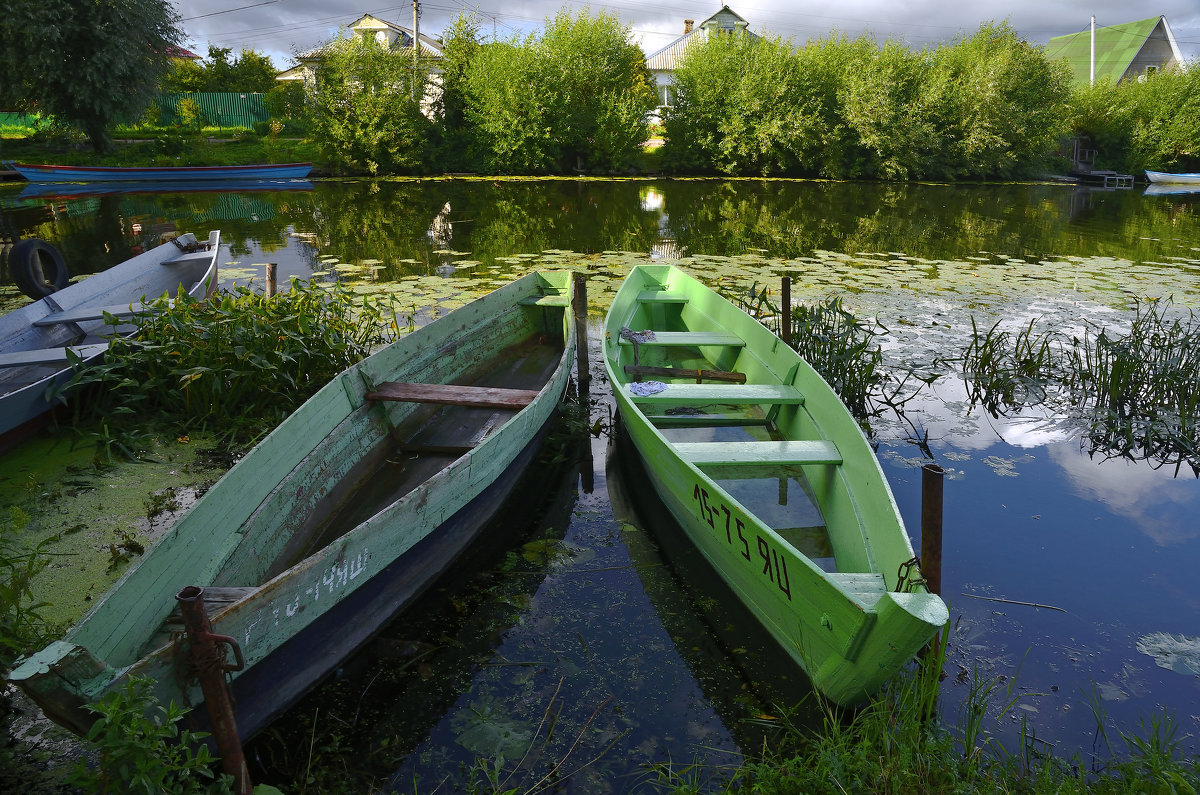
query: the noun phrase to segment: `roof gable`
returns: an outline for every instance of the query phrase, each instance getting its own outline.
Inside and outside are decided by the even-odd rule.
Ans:
[[[647,57],[647,66],[652,71],[670,71],[674,69],[690,49],[718,32],[732,34],[739,30],[754,38],[760,38],[748,30],[748,22],[742,17],[727,6],[723,6],[720,10],[698,24],[689,32]]]
[[[1183,59],[1165,18],[1159,16],[1112,26],[1097,27],[1095,34],[1095,78],[1115,83],[1145,72],[1148,67],[1167,68],[1179,65]],[[1091,65],[1091,31],[1084,31],[1050,39],[1045,48],[1047,57],[1052,60],[1066,59],[1076,84],[1088,85],[1090,79]]]

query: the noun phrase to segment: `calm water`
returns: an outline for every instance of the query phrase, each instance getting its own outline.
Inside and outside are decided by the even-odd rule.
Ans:
[[[1168,196],[1058,186],[968,186],[722,181],[428,180],[396,182],[316,182],[309,190],[25,198],[20,186],[0,188],[0,235],[39,236],[58,245],[76,274],[102,270],[164,230],[223,231],[226,279],[261,285],[264,262],[278,262],[281,277],[344,279],[364,290],[387,291],[420,320],[532,267],[587,267],[594,339],[611,292],[634,262],[675,257],[708,281],[776,287],[780,274],[793,276],[797,301],[839,294],[849,309],[887,329],[881,338],[890,372],[946,373],[941,360],[962,354],[972,323],[1028,324],[1078,334],[1087,322],[1121,328],[1136,300],[1170,296],[1177,312],[1200,308],[1200,194]],[[611,456],[606,385],[597,378],[584,464],[572,452],[551,463],[518,513],[503,520],[453,577],[250,749],[258,763],[301,780],[310,762],[325,774],[410,792],[457,789],[477,758],[503,761],[509,787],[560,779],[562,792],[628,791],[654,775],[646,766],[704,764],[695,774],[706,781],[762,741],[764,717],[799,699],[806,686],[673,535],[620,448]],[[1017,704],[990,724],[996,739],[1014,751],[1022,719],[1038,739],[1067,754],[1092,754],[1098,703],[1109,726],[1129,730],[1165,709],[1174,714],[1189,750],[1200,732],[1200,518],[1200,484],[1189,470],[1086,453],[1069,423],[1031,411],[999,419],[967,404],[964,382],[950,373],[923,390],[902,415],[873,422],[880,457],[917,547],[921,465],[931,458],[947,470],[943,588],[955,626],[942,710],[954,720],[974,671],[1010,685]],[[5,282],[0,302],[15,300]]]

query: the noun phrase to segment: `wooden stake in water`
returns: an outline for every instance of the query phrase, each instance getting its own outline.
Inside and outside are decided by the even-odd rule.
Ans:
[[[921,571],[926,581],[928,590],[936,594],[941,594],[942,534],[943,504],[943,484],[944,470],[936,464],[929,463],[922,466]]]
[[[271,297],[275,295],[277,290],[277,263],[266,263],[266,277],[265,275],[266,284],[265,293],[267,297]]]
[[[588,352],[587,327],[587,301],[586,278],[585,273],[575,272],[573,276],[573,309],[576,328],[577,346],[576,350],[577,358],[577,368],[580,398],[584,401],[589,393],[590,382]]]

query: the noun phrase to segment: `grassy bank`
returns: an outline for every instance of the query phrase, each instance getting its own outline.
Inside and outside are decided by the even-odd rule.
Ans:
[[[67,165],[118,166],[218,166],[263,163],[312,162],[318,157],[315,145],[306,139],[265,136],[260,137],[248,132],[213,129],[191,135],[167,134],[118,140],[116,151],[105,155],[96,154],[88,147],[67,139],[31,136],[0,139],[0,160]]]

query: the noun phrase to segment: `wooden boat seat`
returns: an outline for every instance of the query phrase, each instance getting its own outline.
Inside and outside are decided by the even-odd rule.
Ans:
[[[685,379],[695,379],[697,384],[705,380],[710,380],[737,383],[746,383],[746,377],[744,373],[715,370],[637,365],[625,365],[624,369],[627,374],[637,377],[646,376],[656,376],[666,378]]]
[[[542,296],[522,298],[519,304],[524,305],[530,305],[560,307],[570,307],[570,298],[565,295],[544,295]]]
[[[640,292],[636,299],[641,303],[685,304],[689,302],[689,298],[686,294],[664,290],[651,290]]]
[[[887,591],[882,573],[832,572],[825,575],[830,581],[865,605],[869,606],[875,604]]]
[[[97,320],[103,319],[106,313],[116,317],[125,318],[140,314],[152,313],[158,311],[151,306],[140,302],[135,302],[130,304],[112,305],[103,307],[93,306],[80,308],[52,313],[33,321],[32,325],[41,327],[68,323]],[[171,305],[175,302],[172,298]]]
[[[257,591],[258,587],[232,587],[204,586],[202,595],[206,612],[211,615],[239,601],[243,598]],[[183,624],[181,608],[177,605],[165,620],[165,624]]]
[[[715,384],[672,384],[666,389],[653,395],[641,396],[628,394],[632,401],[640,405],[666,404],[685,405],[730,404],[779,404],[798,405],[804,402],[804,396],[792,386],[779,384],[747,384],[737,385]]]
[[[770,425],[770,420],[765,417],[736,416],[705,414],[646,414],[646,419],[658,428],[705,428],[728,427],[760,427]]]
[[[45,365],[64,365],[69,363],[66,346],[53,348],[13,352],[0,354],[0,367],[11,367]],[[107,344],[77,346],[70,348],[79,356],[85,359],[103,352],[108,348]]]
[[[739,442],[702,442],[676,443],[673,448],[680,457],[705,471],[718,470],[725,474],[746,477],[779,475],[782,468],[811,465],[838,465],[842,463],[842,456],[833,442],[826,440],[773,441],[772,440]]]
[[[472,407],[518,410],[530,404],[540,394],[535,390],[527,390],[448,384],[436,384],[401,382],[385,382],[378,385],[375,390],[366,394],[366,399],[373,400],[426,403]]]
[[[688,346],[697,347],[704,346],[745,347],[745,341],[736,335],[718,332],[670,332],[654,331],[655,339],[637,342],[639,346],[676,347]],[[622,337],[619,342],[621,346],[630,346],[634,344],[631,340]]]

